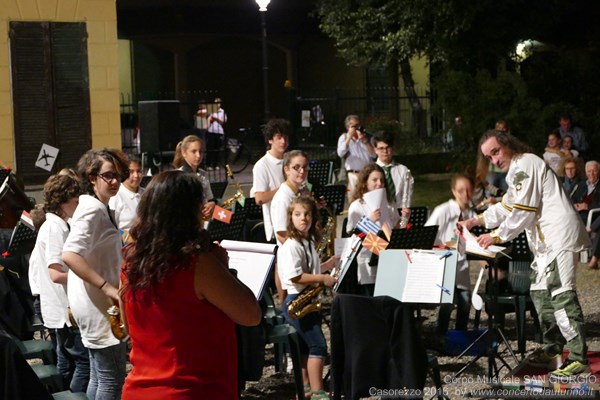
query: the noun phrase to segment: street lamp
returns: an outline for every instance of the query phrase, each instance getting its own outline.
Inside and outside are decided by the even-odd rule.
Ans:
[[[267,8],[270,3],[270,0],[256,0],[257,5],[258,4],[261,17],[262,35],[262,53],[263,61],[262,59],[263,79],[264,105],[264,110],[265,122],[270,116],[270,112],[268,90],[268,51],[267,47],[266,18],[266,14]]]

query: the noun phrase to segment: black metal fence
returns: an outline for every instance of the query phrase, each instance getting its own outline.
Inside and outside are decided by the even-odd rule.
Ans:
[[[339,136],[344,130],[343,121],[348,114],[359,115],[366,129],[383,124],[396,124],[395,129],[406,137],[415,139],[426,145],[437,145],[440,141],[441,133],[447,130],[443,116],[434,115],[431,108],[436,98],[430,91],[420,90],[416,99],[409,98],[400,87],[381,87],[365,89],[337,89],[332,92],[308,92],[297,90],[290,90],[288,118],[291,122],[295,133],[294,146],[308,148],[319,155],[319,159],[329,159]],[[121,94],[122,147],[126,152],[139,153],[138,122],[137,105],[139,101],[152,100],[169,100],[176,99],[180,101],[181,115],[191,115],[196,111],[198,98],[206,99],[208,104],[219,95],[218,91],[212,90],[199,91],[139,93],[135,96]],[[414,107],[415,102],[419,104],[420,108]]]

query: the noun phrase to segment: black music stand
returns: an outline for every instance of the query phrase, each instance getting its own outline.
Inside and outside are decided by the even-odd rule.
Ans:
[[[14,229],[7,249],[8,255],[12,257],[15,256],[31,253],[35,245],[36,240],[37,236],[37,232],[25,224],[21,221],[18,222]]]
[[[386,249],[420,249],[429,250],[433,248],[439,227],[438,225],[432,225],[430,226],[414,226],[409,229],[393,229],[389,243]],[[369,262],[369,266],[375,266],[378,264],[379,258],[376,254],[373,254]],[[385,239],[386,239],[382,231],[377,235]]]
[[[324,197],[328,205],[331,209],[334,215],[339,215],[344,209],[344,203],[346,196],[346,185],[327,185],[325,186],[318,187],[314,190],[315,198],[318,199]]]
[[[333,161],[321,161],[311,160],[309,164],[310,168],[308,175],[308,181],[316,186],[324,186],[330,184],[333,168]]]
[[[243,211],[247,214],[247,219],[256,219],[263,220],[263,214],[262,205],[257,205],[254,197],[246,197],[244,203]]]
[[[219,242],[226,239],[231,240],[241,240],[243,231],[247,216],[245,212],[242,211],[233,213],[231,220],[229,224],[213,219],[210,220],[207,230],[211,236],[211,239]]]
[[[505,367],[511,370],[510,366],[501,355],[498,350],[501,343],[504,343],[510,354],[517,364],[519,363],[517,358],[497,321],[496,312],[498,308],[498,269],[495,264],[504,256],[499,253],[493,258],[477,255],[468,254],[468,259],[473,260],[483,260],[487,262],[488,278],[490,285],[491,294],[489,298],[490,302],[488,308],[493,311],[488,313],[488,325],[484,332],[471,343],[462,353],[457,356],[459,360],[481,341],[486,341],[486,352],[476,356],[460,369],[452,378],[453,379],[459,376],[470,367],[476,363],[482,356],[487,355],[488,361],[488,377],[490,381],[494,378],[498,378],[501,368]],[[497,362],[498,361],[502,364],[499,368]],[[509,247],[506,252],[511,252]]]
[[[9,185],[10,169],[6,169],[2,168],[4,169],[0,169],[0,199],[4,198],[3,197],[10,188]]]

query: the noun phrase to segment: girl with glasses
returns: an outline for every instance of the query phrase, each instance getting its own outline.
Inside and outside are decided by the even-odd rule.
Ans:
[[[107,310],[119,300],[118,290],[121,261],[121,236],[108,207],[109,199],[116,195],[128,166],[127,158],[120,150],[103,148],[90,150],[82,156],[77,165],[77,170],[84,194],[79,197],[79,203],[73,215],[70,226],[70,231],[63,248],[62,259],[69,268],[67,289],[69,302],[74,319],[79,327],[83,344],[88,349],[90,361],[90,379],[86,395],[91,400],[116,399],[120,397],[126,371],[126,345],[113,335],[108,317]]]

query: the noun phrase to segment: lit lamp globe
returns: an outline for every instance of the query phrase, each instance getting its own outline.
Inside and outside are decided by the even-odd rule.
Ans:
[[[268,11],[267,10],[268,5],[270,4],[270,0],[256,0],[256,4],[257,3],[259,7],[259,11],[264,12]]]

